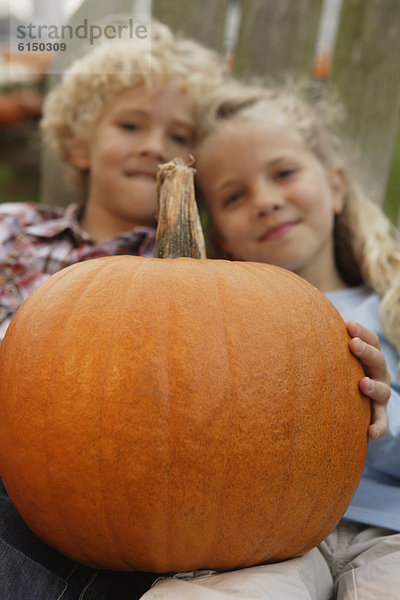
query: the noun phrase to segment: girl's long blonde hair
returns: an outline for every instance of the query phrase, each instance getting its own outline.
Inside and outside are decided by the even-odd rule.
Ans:
[[[311,102],[312,88],[301,86],[268,87],[262,88],[230,83],[222,87],[204,107],[199,129],[196,146],[199,152],[203,142],[228,120],[252,120],[263,121],[271,109],[284,113],[299,133],[307,146],[317,157],[326,169],[339,165],[343,171],[346,187],[343,211],[335,219],[334,234],[336,263],[341,276],[349,286],[364,284],[376,291],[381,298],[380,317],[382,328],[388,340],[392,342],[400,357],[400,241],[398,231],[384,214],[379,206],[367,197],[344,163],[339,151],[340,142],[333,130],[333,125],[342,112],[340,105],[335,101],[315,96]],[[218,239],[218,235],[210,222],[208,242],[212,255],[226,258]]]

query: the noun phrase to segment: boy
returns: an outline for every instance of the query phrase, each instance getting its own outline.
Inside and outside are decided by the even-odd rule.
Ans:
[[[158,165],[175,157],[188,158],[194,137],[199,98],[221,82],[223,75],[222,61],[213,53],[194,42],[176,39],[166,27],[153,22],[151,57],[147,49],[137,48],[130,42],[103,44],[69,68],[59,85],[45,101],[42,125],[45,138],[64,163],[67,170],[86,191],[86,201],[83,206],[71,205],[66,210],[32,204],[5,204],[0,207],[0,340],[19,306],[32,290],[56,271],[77,261],[114,254],[151,255],[157,207],[155,178]],[[158,576],[153,574],[96,571],[73,562],[48,547],[28,530],[13,507],[0,481],[0,600],[119,600],[140,598]],[[147,72],[151,58],[151,75],[139,74]]]
[[[32,290],[57,270],[80,260],[115,254],[151,255],[157,206],[155,179],[158,165],[175,157],[188,158],[194,135],[199,99],[221,82],[223,75],[222,61],[212,52],[190,40],[177,40],[165,26],[153,22],[151,55],[146,47],[137,47],[130,40],[103,44],[71,66],[66,72],[61,82],[46,99],[42,127],[45,139],[64,163],[66,174],[85,190],[86,200],[84,206],[69,206],[66,210],[32,204],[5,204],[0,206],[0,339],[2,339],[13,315]],[[141,74],[148,72],[151,57],[151,75]]]

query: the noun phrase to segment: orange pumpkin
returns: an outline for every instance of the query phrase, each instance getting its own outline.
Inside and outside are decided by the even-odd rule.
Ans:
[[[0,126],[11,127],[19,124],[28,119],[35,118],[39,116],[41,112],[42,96],[39,92],[32,90],[25,90],[23,91],[4,93],[0,93]]]
[[[297,556],[319,543],[337,524],[358,485],[366,453],[370,403],[357,390],[363,369],[348,350],[348,334],[339,313],[319,291],[291,272],[262,264],[187,258],[165,259],[118,256],[75,264],[54,275],[31,295],[13,319],[0,350],[0,471],[9,494],[23,518],[38,536],[65,554],[88,565],[112,569],[177,571],[203,567],[228,569]]]

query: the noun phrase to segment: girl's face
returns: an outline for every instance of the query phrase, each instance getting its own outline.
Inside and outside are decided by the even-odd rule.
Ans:
[[[328,173],[314,154],[307,148],[298,132],[288,124],[286,117],[277,112],[269,122],[241,121],[226,123],[205,141],[198,152],[196,165],[198,184],[221,243],[236,259],[248,261],[265,262],[286,268],[297,273],[324,291],[345,286],[337,272],[334,260],[333,243],[334,216],[341,211],[344,192],[344,185],[340,169],[335,169]]]

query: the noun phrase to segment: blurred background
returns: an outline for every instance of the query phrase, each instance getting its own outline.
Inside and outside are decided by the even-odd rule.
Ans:
[[[399,225],[400,188],[400,1],[394,0],[256,0],[104,0],[0,0],[0,202],[37,201],[62,205],[74,199],[74,190],[65,188],[57,161],[42,148],[38,128],[44,95],[71,60],[85,50],[75,44],[69,53],[32,51],[16,52],[9,35],[19,26],[41,18],[44,22],[80,24],[86,18],[93,21],[107,18],[111,15],[131,15],[136,19],[152,15],[170,26],[173,30],[198,40],[223,53],[234,74],[243,79],[263,79],[267,77],[279,81],[290,75],[309,78],[322,88],[329,88],[338,93],[346,109],[346,118],[340,134],[346,134],[355,144],[354,162],[368,194],[381,204],[392,221]]]
[[[41,15],[44,11],[52,17],[57,15],[56,20],[67,22],[84,0],[52,0],[48,3],[41,0],[0,0],[0,179],[0,202],[31,201],[40,201],[41,149],[38,125],[41,114],[41,108],[47,85],[46,75],[49,58],[44,52],[29,53],[24,51],[14,61],[10,69],[10,30],[19,24],[29,23],[35,13]]]

